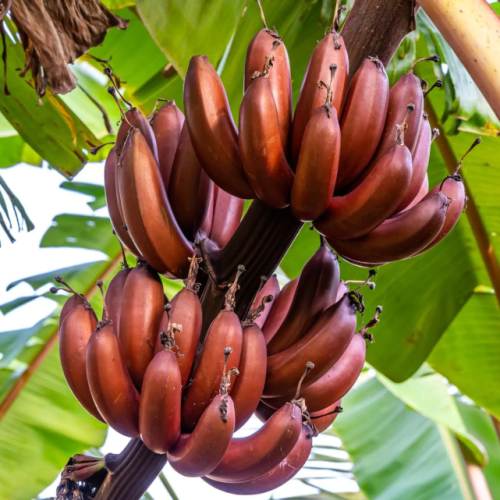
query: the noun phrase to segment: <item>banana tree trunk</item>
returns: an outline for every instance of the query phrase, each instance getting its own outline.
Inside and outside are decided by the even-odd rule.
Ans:
[[[500,17],[485,0],[419,0],[420,5],[433,22],[457,55],[500,120]]]

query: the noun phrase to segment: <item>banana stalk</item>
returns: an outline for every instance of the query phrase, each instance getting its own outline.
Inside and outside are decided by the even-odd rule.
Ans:
[[[462,62],[494,111],[500,119],[500,72],[498,65],[500,58],[500,18],[485,0],[419,0],[420,5],[431,19]]]

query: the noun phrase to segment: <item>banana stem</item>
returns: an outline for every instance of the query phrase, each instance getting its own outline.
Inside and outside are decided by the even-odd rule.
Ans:
[[[455,0],[451,2],[447,0],[419,0],[419,4],[430,18],[466,68],[499,119],[500,117],[500,73],[498,69],[498,62],[500,58],[500,18],[485,0]]]

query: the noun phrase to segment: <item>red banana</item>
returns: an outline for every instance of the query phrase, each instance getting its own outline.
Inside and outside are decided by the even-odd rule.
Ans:
[[[434,133],[439,133],[437,129],[431,130],[427,114],[424,112],[422,119],[422,123],[419,135],[413,156],[412,166],[413,165],[411,181],[402,200],[394,212],[396,214],[406,209],[418,195],[424,181],[427,171],[430,156],[431,144],[434,137]]]
[[[294,175],[288,163],[280,138],[280,124],[268,76],[273,70],[268,68],[254,78],[244,96],[240,107],[239,122],[239,148],[244,170],[248,180],[258,198],[273,208],[285,208],[289,203]]]
[[[268,317],[262,328],[267,345],[270,342],[281,326],[287,315],[291,307],[298,284],[299,278],[295,278],[285,285],[273,302],[271,304],[271,309]]]
[[[243,324],[243,337],[241,357],[238,370],[239,374],[235,381],[231,394],[234,404],[236,417],[235,430],[241,428],[250,418],[258,406],[265,384],[267,360],[266,343],[261,328],[257,325],[256,321],[268,302],[272,300],[272,296],[268,295],[263,298],[259,307],[251,310],[247,319]]]
[[[210,234],[210,238],[219,248],[223,248],[228,242],[238,227],[240,223],[244,207],[245,200],[232,195],[224,191],[219,187],[214,184],[214,206],[213,217]]]
[[[294,116],[292,136],[292,161],[295,166],[298,161],[304,132],[313,112],[325,102],[324,90],[317,86],[320,81],[328,81],[330,77],[329,67],[333,64],[337,65],[337,70],[333,88],[331,90],[334,98],[332,104],[339,116],[341,115],[347,87],[349,70],[349,59],[343,38],[336,31],[337,16],[334,21],[334,25],[318,44],[311,56],[304,77]]]
[[[268,355],[273,355],[281,352],[292,346],[307,334],[310,328],[322,312],[335,302],[339,283],[340,273],[337,256],[328,248],[323,239],[321,239],[321,246],[306,264],[301,273],[289,312],[276,333],[268,343]],[[292,386],[296,386],[297,380],[290,382]],[[307,360],[300,363],[302,368]]]
[[[379,160],[357,187],[345,195],[331,198],[327,209],[323,215],[314,222],[314,227],[322,234],[331,239],[347,239],[356,238],[367,234],[381,224],[390,216],[401,201],[409,187],[412,176],[412,158],[409,150],[404,143],[404,125],[398,125],[397,138],[393,147],[386,155]]]
[[[401,76],[391,89],[389,95],[389,102],[386,120],[383,134],[376,153],[371,163],[373,165],[386,155],[393,146],[393,135],[396,125],[402,123],[406,112],[406,107],[409,103],[413,103],[415,107],[414,112],[407,120],[407,128],[405,132],[405,144],[412,153],[415,149],[420,129],[423,110],[423,93],[420,80],[413,72],[415,65],[422,61],[430,61],[439,62],[439,56],[433,56],[431,57],[418,60],[414,62],[409,71]]]
[[[192,433],[188,434],[182,434],[176,445],[168,451],[167,458],[173,468],[178,472],[189,477],[201,477],[213,471],[221,461],[230,444],[235,428],[235,411],[232,398],[228,394],[231,374],[234,370],[226,371],[229,351],[225,350],[224,372],[220,378],[221,382],[219,392],[206,407]]]
[[[219,465],[208,475],[209,479],[223,482],[232,483],[250,480],[255,477],[267,473],[279,464],[290,453],[300,437],[302,425],[302,413],[301,408],[297,402],[293,401],[283,407],[272,416],[257,432],[250,436],[242,438],[233,438]]]
[[[169,322],[182,326],[182,331],[175,337],[176,345],[175,353],[181,374],[182,386],[186,387],[192,367],[202,327],[202,310],[200,301],[197,294],[199,287],[196,282],[196,278],[199,266],[200,259],[192,258],[189,276],[185,283],[186,286],[173,298],[170,304],[171,308],[170,315],[168,312],[164,314],[160,327],[160,331],[162,332],[167,330]],[[162,335],[160,334],[157,338],[155,354],[161,351],[163,347],[161,340]]]
[[[301,390],[300,397],[304,399],[308,410],[312,416],[315,412],[322,413],[326,413],[325,409],[334,404],[347,394],[357,380],[364,366],[366,354],[366,339],[373,343],[373,336],[366,333],[368,329],[378,323],[378,316],[383,309],[379,306],[376,311],[374,318],[369,321],[352,339],[347,348],[338,361],[332,366],[328,372],[315,382]],[[263,401],[267,406],[277,409],[281,408],[293,395],[291,391],[286,394],[278,398],[267,398]]]
[[[367,267],[409,258],[427,247],[436,237],[443,227],[448,207],[448,198],[440,192],[422,201],[411,209],[404,212],[385,222],[368,234],[359,238],[349,240],[327,239],[331,246],[344,258],[357,263],[364,263]]]
[[[158,164],[165,189],[168,193],[168,188],[175,156],[181,135],[181,131],[184,123],[184,116],[173,100],[171,101],[166,101],[164,105],[157,111],[155,110],[150,120],[152,128],[156,141],[158,149]]]
[[[118,169],[118,178],[124,217],[132,238],[146,260],[153,268],[162,273],[170,273],[178,278],[185,278],[188,272],[189,264],[189,258],[193,256],[194,252],[192,245],[184,236],[177,223],[173,214],[161,179],[159,170],[143,136],[137,129],[133,129],[128,136],[120,158],[120,165]]]
[[[98,420],[104,421],[93,400],[87,379],[86,370],[86,349],[90,338],[97,324],[97,318],[90,304],[83,296],[76,293],[65,283],[61,277],[57,276],[56,281],[64,286],[60,288],[54,288],[50,289],[54,293],[61,289],[72,294],[66,302],[61,313],[59,323],[59,352],[62,369],[66,380],[75,397],[86,410]]]
[[[123,217],[121,204],[118,187],[117,173],[118,159],[115,148],[112,147],[105,162],[104,175],[104,183],[107,206],[112,226],[119,240],[128,248],[130,252],[136,256],[141,254],[135,245],[129,233]]]
[[[184,105],[186,119],[194,149],[203,167],[211,179],[224,190],[235,196],[245,199],[251,199],[255,197],[254,193],[247,180],[242,166],[238,144],[238,133],[232,118],[225,90],[222,81],[206,56],[193,56],[190,61],[184,84]]]
[[[213,183],[203,169],[194,151],[186,124],[184,124],[181,134],[171,173],[168,189],[168,197],[176,220],[183,233],[190,241],[194,241],[199,230],[208,212]]]
[[[200,360],[191,379],[184,392],[182,410],[182,428],[184,432],[191,432],[196,426],[203,412],[218,393],[222,377],[224,361],[223,351],[227,348],[229,355],[229,366],[236,368],[239,366],[242,348],[242,328],[239,318],[233,311],[235,294],[238,287],[238,280],[244,269],[241,265],[238,270],[234,281],[226,295],[225,308],[219,313],[210,326],[204,344]]]
[[[126,280],[132,270],[128,265],[126,259],[124,252],[123,257],[124,259],[122,263],[123,268],[113,277],[108,286],[105,297],[106,304],[109,316],[109,317],[117,334],[120,330],[120,321],[123,293]]]
[[[256,410],[253,414],[263,423],[265,423],[277,410],[273,408],[272,408],[265,403],[266,400],[261,400],[258,405]]]
[[[304,381],[304,387],[310,385],[322,377],[340,358],[348,346],[355,333],[357,317],[356,319],[356,311],[363,312],[363,306],[356,292],[349,292],[338,302],[332,305],[322,312],[312,326],[308,330],[307,334],[286,350],[268,357],[266,384],[264,391],[264,397],[274,397],[291,391],[298,383],[301,378],[304,364],[311,361],[315,367],[307,376]]]
[[[252,78],[255,73],[260,73],[265,62],[272,52],[272,65],[273,69],[269,76],[269,82],[276,106],[279,124],[281,142],[286,155],[289,149],[290,132],[292,121],[292,85],[290,67],[288,55],[286,48],[281,38],[276,31],[268,29],[266,25],[266,28],[259,31],[249,44],[246,55],[245,68],[244,91],[246,92],[252,82]],[[276,43],[276,47],[273,51],[273,49]]]
[[[140,390],[145,372],[153,357],[156,338],[163,312],[164,300],[163,286],[159,277],[144,261],[139,261],[137,265],[128,276],[123,290],[120,320],[120,329],[117,333],[120,339],[122,350],[130,376],[138,390]]]
[[[447,236],[457,223],[464,209],[467,199],[463,180],[459,172],[465,158],[477,145],[481,143],[481,139],[479,136],[461,159],[454,173],[444,179],[442,183],[434,187],[424,199],[427,199],[439,192],[443,193],[450,200],[450,204],[447,211],[445,221],[439,233],[425,249],[420,252],[426,251],[436,245]]]
[[[304,132],[291,194],[291,209],[296,218],[302,221],[311,221],[316,219],[326,210],[333,195],[339,166],[341,135],[336,109],[332,106],[333,94],[332,95],[334,77],[337,67],[336,65],[330,66],[331,76],[329,85],[321,82],[327,89],[327,96],[326,103],[313,111]]]
[[[182,390],[181,375],[176,357],[172,350],[175,345],[176,324],[171,324],[168,330],[164,349],[156,355],[148,366],[145,374],[143,383],[139,416],[139,427],[142,439],[145,445],[152,451],[159,454],[165,453],[179,441],[181,430],[181,402]]]
[[[336,187],[336,191],[340,190],[348,185],[358,177],[368,165],[377,148],[383,133],[387,113],[389,98],[389,83],[384,66],[377,57],[367,57],[354,76],[350,85],[340,125],[341,133],[340,159]]]
[[[342,413],[341,401],[339,400],[321,411],[315,412],[310,413],[310,418],[315,427],[317,432],[321,433],[328,429],[333,423],[336,419],[339,414]]]
[[[212,183],[212,188],[210,193],[210,197],[208,209],[205,217],[200,228],[200,238],[202,239],[210,236],[210,233],[212,229],[213,221],[214,217],[215,195],[215,191],[216,187],[214,183]]]
[[[428,193],[429,189],[429,179],[427,173],[424,178],[424,180],[419,190],[419,191],[414,199],[402,212],[406,211],[410,209],[416,205],[426,197]]]
[[[92,396],[95,404],[105,421],[114,429],[122,434],[132,438],[139,437],[139,404],[140,398],[129,375],[125,360],[122,354],[119,340],[107,315],[106,306],[104,301],[103,320],[98,323],[89,340],[86,351],[86,374]],[[102,281],[98,283],[102,292]]]
[[[252,304],[251,309],[257,309],[262,303],[263,299],[269,296],[270,300],[266,301],[264,310],[260,312],[259,316],[254,319],[255,324],[262,329],[270,313],[274,303],[280,292],[278,279],[276,274],[274,274],[268,279],[267,279],[257,294]],[[266,279],[262,276],[262,280]]]
[[[208,478],[203,478],[203,480],[215,488],[225,492],[237,495],[254,495],[268,492],[273,490],[284,484],[293,478],[301,469],[307,461],[312,449],[312,442],[313,430],[305,423],[302,427],[300,437],[290,453],[276,466],[270,471],[263,475],[252,478],[247,481],[235,483],[229,483],[216,481]]]

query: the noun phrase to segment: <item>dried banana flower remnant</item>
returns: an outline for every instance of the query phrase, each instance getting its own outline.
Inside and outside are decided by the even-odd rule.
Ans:
[[[53,94],[66,94],[76,87],[77,81],[68,66],[89,49],[102,43],[109,28],[116,27],[123,30],[127,27],[128,21],[116,16],[97,0],[16,0],[11,6],[12,19],[17,26],[26,55],[26,63],[21,75],[24,76],[30,69],[36,84],[36,89],[40,98],[45,94],[46,86],[50,84]]]

